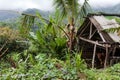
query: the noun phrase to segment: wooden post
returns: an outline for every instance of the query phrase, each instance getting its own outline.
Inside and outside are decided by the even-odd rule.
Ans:
[[[112,66],[114,61],[114,58],[113,58],[115,55],[116,49],[116,45],[113,49],[112,58],[111,56],[110,62],[110,66]]]
[[[108,44],[106,44],[106,55],[104,64],[104,68],[106,68],[108,64],[108,59],[109,55],[108,50]]]
[[[116,49],[116,45],[113,50],[112,57],[115,55]]]
[[[93,56],[92,61],[92,68],[94,68],[95,59],[96,47],[96,43],[94,46]]]

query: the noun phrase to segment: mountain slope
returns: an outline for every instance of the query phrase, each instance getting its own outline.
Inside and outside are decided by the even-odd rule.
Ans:
[[[20,16],[20,13],[16,12],[17,11],[7,10],[0,10],[0,21],[4,21],[8,19],[14,19]]]
[[[36,15],[37,12],[39,12],[43,17],[48,18],[51,13],[52,12],[46,11],[45,11],[33,8],[34,9],[28,9],[22,12],[23,13],[29,14]]]
[[[39,12],[43,17],[48,18],[50,13],[52,13],[48,11],[44,11],[37,9],[33,9],[35,8],[31,9],[28,9],[24,11],[20,12],[18,12],[15,10],[16,11],[8,10],[0,10],[0,21],[9,21],[14,20],[22,15],[21,14],[21,13],[32,14],[32,15],[36,15],[36,12]]]

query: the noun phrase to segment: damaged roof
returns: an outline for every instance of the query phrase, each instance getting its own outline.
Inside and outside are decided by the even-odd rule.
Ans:
[[[92,15],[89,16],[85,19],[89,19],[90,20],[85,20],[83,24],[87,24],[89,23],[85,23],[90,21],[93,25],[94,23],[94,25],[100,33],[101,34],[102,34],[105,40],[104,42],[118,42],[119,44],[120,40],[120,37],[117,31],[113,32],[106,32],[105,29],[117,28],[120,27],[120,24],[114,19],[116,18],[110,19],[107,18],[103,15],[93,15],[91,16]],[[79,30],[80,30],[79,28],[77,35],[79,35]],[[84,26],[86,25],[81,25]]]
[[[100,24],[101,28],[101,29],[106,30],[104,29],[116,28],[120,27],[120,24],[117,23],[115,19],[112,19],[110,20],[106,18],[102,15],[100,16],[93,16],[94,19]],[[118,33],[117,32],[117,31],[113,32],[107,32],[109,36],[114,40],[112,41],[119,42],[120,42],[120,37]]]

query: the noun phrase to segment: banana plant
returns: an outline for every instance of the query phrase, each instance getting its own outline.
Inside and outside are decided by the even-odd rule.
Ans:
[[[76,33],[75,30],[76,27],[75,27],[78,22],[80,25],[80,22],[76,21],[84,17],[89,13],[87,12],[91,12],[91,9],[89,3],[88,5],[88,0],[85,0],[84,4],[81,6],[80,7],[79,0],[54,0],[54,6],[59,9],[60,9],[61,13],[61,16],[66,18],[67,16],[68,20],[68,23],[67,27],[68,31],[68,38],[69,36],[68,45],[69,51],[72,52],[74,50],[75,38]]]
[[[66,35],[62,35],[65,33],[64,29],[63,29],[65,24],[62,24],[62,19],[60,15],[59,16],[59,11],[57,10],[54,15],[54,17],[52,16],[50,16],[49,20],[47,20],[44,18],[38,13],[37,12],[37,16],[36,14],[37,18],[42,22],[38,23],[37,23],[39,27],[39,29],[35,32],[37,33],[31,32],[29,33],[29,37],[28,37],[30,41],[32,44],[33,45],[34,43],[35,47],[36,45],[38,49],[36,49],[43,53],[51,53],[55,55],[53,56],[58,56],[58,57],[62,55],[67,49],[66,44],[66,39],[67,41]],[[32,46],[31,50],[33,48]]]

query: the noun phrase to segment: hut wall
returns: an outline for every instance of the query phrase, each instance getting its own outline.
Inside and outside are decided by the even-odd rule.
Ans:
[[[79,50],[82,50],[82,58],[87,59],[92,59],[93,53],[93,51],[94,45],[84,41],[80,40],[79,43]]]

